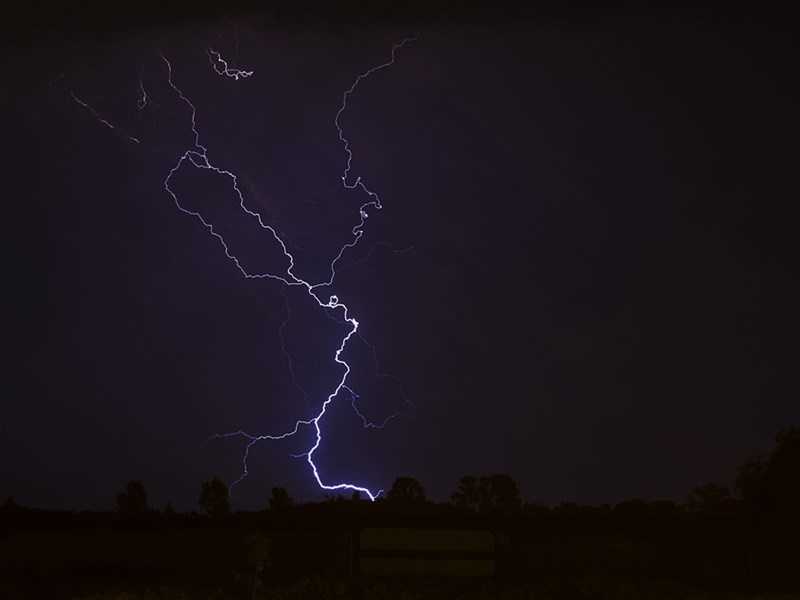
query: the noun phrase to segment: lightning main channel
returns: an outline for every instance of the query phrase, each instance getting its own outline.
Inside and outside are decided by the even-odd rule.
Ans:
[[[294,273],[295,261],[286,244],[273,226],[264,222],[260,214],[247,207],[235,173],[215,165],[209,160],[207,147],[200,143],[200,136],[197,126],[197,111],[195,106],[174,81],[172,64],[165,56],[161,56],[167,68],[169,85],[179,98],[190,110],[193,146],[182,154],[175,165],[170,169],[163,183],[164,188],[180,211],[197,219],[220,244],[226,256],[246,279],[273,279],[288,287],[301,286],[322,310],[335,312],[341,310],[341,320],[349,326],[332,358],[343,370],[337,384],[324,401],[316,415],[308,419],[298,419],[291,430],[278,434],[252,435],[242,430],[214,435],[212,439],[240,437],[248,440],[242,458],[242,472],[232,487],[248,476],[247,463],[251,447],[260,441],[285,439],[293,436],[305,427],[313,427],[316,439],[309,449],[296,456],[305,458],[319,487],[327,491],[350,491],[364,493],[372,502],[382,493],[351,482],[325,483],[313,458],[323,439],[322,421],[329,406],[343,390],[351,395],[351,405],[366,427],[382,428],[396,415],[392,415],[378,425],[370,423],[358,409],[356,403],[357,395],[346,383],[352,368],[341,356],[351,338],[358,333],[359,322],[337,295],[329,295],[325,300],[320,295],[322,288],[331,287],[336,275],[336,265],[346,251],[356,246],[362,235],[370,207],[380,211],[382,207],[379,195],[368,187],[360,176],[348,184],[352,165],[353,153],[339,120],[346,109],[349,99],[362,81],[377,72],[388,68],[395,63],[397,51],[417,38],[407,37],[392,46],[389,60],[372,68],[357,76],[350,87],[343,93],[341,105],[334,118],[334,123],[347,157],[341,178],[343,186],[349,190],[360,190],[370,198],[359,207],[359,222],[351,229],[352,239],[343,245],[331,261],[328,280],[313,284]],[[222,235],[201,214],[182,205],[178,196],[170,186],[171,178],[187,163],[196,169],[207,170],[229,178],[243,212],[257,221],[258,225],[269,233],[281,249],[287,265],[282,273],[250,272],[243,266]],[[254,72],[229,69],[227,64],[218,53],[208,50],[212,66],[218,74],[237,80],[251,76]]]

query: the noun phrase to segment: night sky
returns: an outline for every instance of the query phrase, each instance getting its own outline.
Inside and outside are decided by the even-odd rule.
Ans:
[[[399,475],[415,476],[434,499],[446,499],[462,474],[510,473],[530,501],[616,502],[630,497],[682,499],[693,486],[710,481],[729,483],[739,462],[770,447],[777,430],[800,422],[795,376],[798,288],[791,262],[797,225],[789,216],[796,193],[797,124],[789,30],[764,23],[623,16],[491,23],[284,25],[259,17],[156,24],[98,37],[87,32],[34,35],[9,44],[3,54],[3,190],[5,219],[6,379],[0,416],[0,496],[41,507],[107,509],[128,479],[142,479],[153,505],[195,509],[201,481],[217,475],[230,482],[241,474],[242,439],[206,440],[217,432],[281,433],[314,413],[342,374],[331,358],[346,328],[325,316],[302,292],[268,280],[245,280],[199,222],[178,211],[163,187],[164,177],[192,142],[189,111],[169,87],[160,51],[172,62],[175,81],[196,105],[198,129],[213,163],[237,173],[246,202],[278,230],[297,259],[296,272],[315,282],[326,278],[331,257],[348,241],[364,196],[343,189],[340,178],[346,157],[332,123],[343,94],[358,74],[387,60],[392,44],[412,33],[419,38],[398,52],[397,63],[361,83],[340,120],[354,152],[353,171],[381,195],[384,209],[370,212],[362,241],[342,259],[334,290],[362,325],[345,353],[363,412],[375,422],[399,412],[383,431],[363,428],[346,395],[339,396],[322,422],[325,439],[316,457],[324,479],[386,488]],[[274,241],[241,213],[227,179],[185,167],[172,180],[185,205],[218,224],[243,262],[254,270],[281,269],[281,255]],[[313,437],[307,429],[292,440],[260,443],[251,450],[248,478],[233,490],[235,508],[262,508],[276,484],[303,500],[323,498],[303,460],[289,456],[307,449]],[[210,46],[254,76],[238,82],[215,75],[205,53]],[[118,128],[111,131],[71,98],[70,90]],[[279,336],[282,330],[300,389],[293,384]],[[137,110],[141,79],[150,103]]]

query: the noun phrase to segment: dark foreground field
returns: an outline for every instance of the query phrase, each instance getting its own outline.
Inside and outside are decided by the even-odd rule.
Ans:
[[[191,598],[246,599],[354,598],[395,599],[461,598],[604,599],[800,599],[797,541],[793,524],[771,529],[744,520],[737,514],[698,515],[655,503],[632,503],[615,509],[562,507],[543,514],[489,519],[461,516],[429,507],[427,515],[404,516],[379,509],[352,508],[347,502],[288,510],[281,514],[258,513],[238,514],[216,521],[196,515],[158,516],[133,521],[106,514],[39,514],[34,521],[14,520],[17,525],[5,528],[0,539],[0,597],[12,599],[43,598],[77,598],[89,600],[145,600]],[[471,568],[467,552],[454,551],[455,577],[426,576],[425,569],[443,557],[431,557],[429,548],[416,558],[407,551],[405,561],[415,559],[422,576],[397,573],[381,576],[368,572],[363,554],[364,533],[379,527],[390,538],[409,540],[409,531],[479,532],[492,540],[492,552],[479,563],[491,565],[491,575]],[[384,559],[389,572],[396,563],[390,552]]]
[[[553,585],[547,583],[506,585],[493,582],[472,583],[468,585],[437,582],[373,582],[363,585],[360,596],[345,583],[320,579],[303,580],[295,585],[259,592],[247,597],[279,600],[344,598],[355,597],[378,600],[490,599],[515,600],[519,599],[544,600],[563,598],[591,598],[615,600],[632,599],[654,600],[669,599],[702,600],[728,599],[733,600],[795,600],[800,596],[791,594],[776,595],[770,594],[717,594],[694,590],[666,582],[637,582],[605,580],[598,578],[593,580],[581,580]],[[164,589],[141,592],[110,592],[84,596],[83,600],[174,600],[194,598],[224,599],[233,597],[221,592],[197,592],[178,589]]]

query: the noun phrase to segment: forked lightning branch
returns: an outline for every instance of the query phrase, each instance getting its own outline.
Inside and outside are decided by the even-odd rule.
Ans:
[[[292,428],[282,433],[252,434],[244,430],[215,434],[212,438],[226,438],[239,437],[247,440],[242,459],[242,473],[233,486],[248,475],[248,456],[253,445],[262,441],[287,439],[305,428],[312,428],[315,440],[309,449],[297,456],[304,457],[319,488],[329,491],[350,491],[363,493],[372,501],[381,494],[355,482],[329,482],[324,479],[314,459],[322,441],[324,432],[324,418],[331,403],[343,394],[349,394],[353,408],[365,427],[380,428],[397,415],[391,415],[379,424],[372,423],[360,412],[356,404],[358,396],[347,383],[352,367],[341,357],[348,343],[358,330],[359,322],[337,295],[325,294],[325,290],[333,285],[338,263],[346,251],[356,246],[361,238],[370,209],[380,210],[382,206],[379,194],[368,187],[363,178],[351,176],[353,153],[340,123],[340,118],[347,108],[349,99],[361,83],[375,73],[390,67],[395,63],[397,51],[416,39],[408,37],[393,45],[388,60],[358,75],[342,96],[341,104],[334,118],[334,125],[347,157],[341,179],[345,189],[365,195],[365,201],[359,206],[357,222],[351,231],[351,239],[342,246],[330,262],[328,280],[312,283],[295,272],[295,260],[284,241],[273,226],[264,222],[260,214],[248,207],[236,174],[211,162],[208,149],[202,142],[198,127],[196,107],[179,86],[171,62],[162,53],[161,58],[166,68],[168,85],[188,108],[194,144],[182,154],[167,174],[162,185],[181,212],[196,219],[219,243],[226,256],[245,279],[270,279],[283,286],[302,288],[314,300],[321,309],[339,315],[346,330],[332,358],[342,371],[336,385],[322,402],[316,414],[308,418],[297,420]],[[184,167],[210,171],[229,180],[241,210],[272,238],[285,259],[286,268],[281,272],[253,272],[246,269],[231,250],[227,241],[201,213],[185,207],[171,185],[172,177]],[[237,81],[253,76],[255,72],[230,67],[219,52],[210,48],[207,52],[211,68],[220,76]],[[72,99],[88,111],[102,124],[110,129],[119,129],[71,91]],[[148,96],[140,79],[140,95],[137,105],[140,110],[147,104]],[[130,141],[141,143],[138,138],[127,136]]]

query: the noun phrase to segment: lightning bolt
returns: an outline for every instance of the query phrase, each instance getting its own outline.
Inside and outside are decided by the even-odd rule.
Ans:
[[[241,79],[247,78],[253,75],[255,71],[248,71],[229,67],[227,61],[224,60],[219,52],[209,48],[208,51],[209,61],[214,71],[219,75],[231,78],[237,81]]]
[[[242,430],[214,435],[210,439],[241,437],[248,440],[242,458],[242,472],[231,488],[248,476],[247,462],[250,450],[259,441],[284,439],[294,436],[304,427],[313,427],[315,434],[314,444],[296,457],[304,457],[319,488],[328,491],[348,490],[363,493],[373,502],[383,490],[374,491],[351,482],[325,483],[313,458],[323,439],[322,422],[328,408],[343,390],[351,395],[351,405],[365,427],[381,428],[398,415],[392,414],[379,424],[370,423],[357,407],[358,396],[346,383],[352,368],[341,356],[352,337],[358,335],[359,321],[351,315],[347,306],[335,294],[322,299],[321,290],[333,285],[337,264],[347,250],[355,247],[362,236],[369,209],[381,210],[382,206],[379,195],[368,187],[360,176],[348,184],[354,154],[339,122],[349,99],[363,80],[395,63],[397,51],[417,38],[408,37],[393,45],[389,60],[357,76],[350,87],[343,93],[341,105],[334,118],[334,124],[346,154],[346,163],[341,178],[343,186],[349,190],[360,190],[370,198],[359,207],[359,220],[351,230],[352,239],[341,247],[330,263],[328,280],[313,284],[294,273],[295,262],[284,241],[273,226],[264,222],[260,214],[247,207],[236,173],[213,164],[208,157],[208,149],[200,143],[196,107],[174,82],[172,64],[165,56],[160,55],[167,67],[169,85],[181,101],[189,107],[193,137],[193,147],[185,151],[168,173],[163,183],[164,188],[180,211],[197,219],[220,244],[226,256],[246,279],[272,279],[288,287],[301,287],[327,313],[334,315],[341,311],[340,318],[348,327],[333,356],[333,361],[343,369],[337,384],[324,401],[316,415],[308,419],[298,419],[291,430],[278,434],[252,435]],[[187,163],[196,169],[207,170],[228,178],[239,202],[240,209],[269,233],[280,248],[287,265],[284,271],[277,273],[248,271],[231,251],[227,241],[199,212],[184,207],[170,185],[172,177]],[[208,53],[211,66],[217,74],[237,80],[252,76],[253,72],[230,68],[218,52],[209,49]],[[281,326],[282,347],[289,363],[293,381],[294,375],[291,359],[283,341],[283,333],[289,314],[287,305],[287,319]],[[102,122],[113,129],[111,124],[102,119]],[[298,384],[298,389],[305,394]]]

